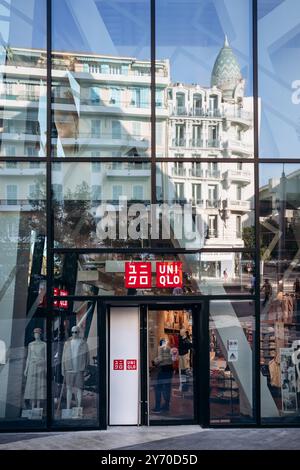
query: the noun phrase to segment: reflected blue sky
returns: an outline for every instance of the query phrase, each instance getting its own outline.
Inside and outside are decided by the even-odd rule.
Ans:
[[[0,0],[0,29],[1,33],[0,38],[1,44],[8,44],[13,47],[30,48],[32,47],[46,49],[46,0]]]
[[[157,47],[156,54],[158,59],[170,59],[172,80],[187,83],[197,83],[209,87],[212,68],[217,55],[224,42],[224,37],[226,33],[241,66],[242,74],[246,79],[247,94],[252,96],[252,69],[251,0],[162,0],[156,1],[156,33]],[[53,23],[52,36],[54,49],[59,50],[135,57],[150,60],[150,0],[53,0]],[[10,30],[9,41],[12,46],[29,47],[45,47],[45,31],[43,20],[46,2],[42,0],[26,0],[26,5],[31,5],[32,13],[26,16],[34,24],[33,35],[24,34],[24,25],[27,21],[20,13],[24,8],[24,0],[11,0],[14,10]]]
[[[157,0],[156,15],[157,43],[157,58],[169,58],[171,62],[171,77],[173,81],[187,83],[199,83],[204,86],[209,86],[212,68],[219,50],[223,46],[225,34],[227,35],[230,44],[240,64],[243,77],[246,78],[246,94],[252,96],[252,1],[229,0],[183,1]]]
[[[259,22],[258,26],[259,54],[259,95],[262,99],[261,127],[260,140],[260,157],[279,157],[283,158],[300,157],[300,106],[293,103],[292,98],[293,91],[292,84],[294,80],[300,80],[299,58],[300,36],[300,0],[259,0]]]
[[[282,175],[283,171],[286,176],[287,176],[291,174],[296,171],[300,171],[300,165],[298,164],[286,164],[280,163],[272,164],[266,163],[268,164],[260,164],[260,170],[259,183],[260,187],[261,187],[267,184],[270,178],[275,178],[279,180]]]

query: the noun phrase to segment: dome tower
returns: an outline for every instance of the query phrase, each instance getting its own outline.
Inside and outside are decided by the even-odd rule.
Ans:
[[[214,64],[211,79],[211,87],[215,86],[222,91],[224,101],[234,101],[243,95],[244,81],[241,73],[239,64],[228,42],[227,36],[225,36],[224,46],[223,46],[218,55]]]

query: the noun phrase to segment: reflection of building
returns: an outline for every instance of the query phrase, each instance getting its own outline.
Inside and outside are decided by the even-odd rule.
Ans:
[[[243,227],[253,225],[252,215],[254,190],[252,165],[245,163],[222,163],[222,157],[244,159],[253,158],[253,104],[252,97],[244,97],[244,84],[238,63],[226,40],[214,64],[211,80],[211,88],[204,88],[199,85],[172,84],[167,90],[169,112],[167,157],[193,158],[195,162],[161,163],[161,190],[162,198],[166,192],[164,178],[169,180],[168,199],[172,201],[191,203],[202,216],[202,241],[207,247],[230,248],[244,247],[243,236]],[[235,255],[224,253],[219,261],[211,261],[215,258],[209,254],[202,255],[203,275],[209,277],[220,277],[225,269],[230,277],[235,275]],[[212,162],[200,162],[205,158],[215,158]]]
[[[281,173],[276,177],[268,179],[268,183],[260,188],[261,209],[260,214],[260,218],[262,238],[262,242],[265,252],[263,259],[262,271],[265,278],[269,278],[275,289],[276,290],[293,291],[293,285],[295,278],[299,277],[299,256],[298,252],[299,248],[300,210],[300,173],[298,169],[287,174],[283,164]]]
[[[244,97],[244,82],[236,59],[226,39],[213,68],[210,88],[171,83],[168,61],[156,62],[156,157],[193,158],[194,162],[161,163],[157,167],[157,201],[190,203],[201,217],[197,247],[244,248],[243,227],[253,225],[253,166],[246,163],[224,163],[221,158],[239,158],[245,160],[253,156],[252,97]],[[54,53],[52,59],[52,89],[53,97],[52,148],[55,157],[150,157],[151,125],[150,62],[128,58],[65,53]],[[46,98],[45,75],[46,57],[43,51],[13,49],[6,69],[7,77],[1,86],[2,124],[1,154],[10,157],[19,155],[45,156]],[[115,204],[122,195],[133,201],[151,201],[151,172],[149,162],[96,162],[81,166],[53,164],[53,194],[56,201],[77,199],[92,200],[94,206],[105,200]],[[37,188],[36,174],[38,163],[30,162],[22,173],[18,173],[18,164],[8,162],[5,170],[2,174],[6,182],[2,187],[1,199],[22,201],[45,188]],[[235,277],[237,258],[234,254],[224,255],[218,262],[212,261],[211,255],[202,255],[203,277],[221,277],[225,270],[230,277]],[[213,162],[200,162],[205,158],[216,158]],[[13,180],[14,175],[22,178],[22,183]],[[173,245],[179,246],[174,238]]]
[[[53,154],[58,157],[73,156],[102,157],[135,156],[149,156],[150,148],[150,62],[127,58],[107,57],[67,53],[54,53],[52,59],[53,126],[52,131]],[[11,61],[5,66],[6,78],[1,84],[1,105],[3,110],[1,118],[1,126],[3,130],[1,142],[1,155],[8,156],[26,155],[31,156],[45,156],[46,108],[46,86],[45,81],[46,53],[41,50],[12,49]],[[163,91],[169,82],[167,63],[157,63],[157,115],[159,119],[165,120],[167,116],[163,98]]]

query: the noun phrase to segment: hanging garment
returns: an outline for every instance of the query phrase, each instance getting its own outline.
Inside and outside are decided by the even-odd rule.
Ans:
[[[289,296],[285,295],[282,302],[283,308],[283,316],[282,320],[285,322],[288,322],[289,318]]]
[[[294,299],[290,294],[288,297],[288,320],[289,322],[293,322],[294,312],[295,307],[295,303]]]
[[[179,355],[179,368],[182,370],[188,369],[190,366],[190,362],[189,353],[183,355]]]
[[[281,302],[280,298],[274,300],[269,304],[268,319],[274,321],[282,321],[283,315],[282,300]]]
[[[276,357],[269,362],[270,380],[272,386],[279,388],[281,387],[281,381],[280,368],[280,364],[278,361],[278,354]]]

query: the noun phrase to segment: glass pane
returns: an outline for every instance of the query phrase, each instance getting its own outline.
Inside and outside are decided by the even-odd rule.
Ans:
[[[100,166],[92,163],[65,163],[59,168],[54,168],[52,181],[54,212],[54,231],[56,246],[71,247],[122,247],[130,245],[139,246],[143,243],[147,246],[148,242],[147,235],[143,239],[144,229],[134,222],[140,213],[141,220],[148,216],[150,200],[150,165],[146,163],[114,162],[109,163],[103,162]],[[128,227],[131,221],[133,226]]]
[[[157,165],[156,190],[158,202],[166,204],[164,211],[171,226],[170,239],[172,245],[178,244],[181,248],[201,248],[205,247],[214,248],[254,248],[255,243],[254,232],[254,165],[249,163],[225,163],[221,161],[211,162],[165,162]]]
[[[53,382],[53,404],[54,424],[66,426],[88,426],[96,425],[98,421],[98,402],[99,398],[98,375],[98,347],[96,302],[67,302],[61,310],[60,315],[53,318],[52,333],[52,358],[53,368],[52,372]]]
[[[194,420],[194,387],[193,364],[193,346],[192,337],[193,319],[191,310],[167,310],[149,311],[148,316],[148,355],[149,377],[149,415],[150,421],[176,419],[180,420],[187,419]]]
[[[300,9],[298,0],[258,0],[258,34],[259,88],[258,93],[261,100],[261,111],[260,130],[259,151],[260,157],[281,158],[299,158],[300,153],[299,124],[300,85],[298,68],[299,40],[298,26],[300,19]]]
[[[254,278],[254,257],[249,253],[211,253],[173,254],[159,255],[146,253],[136,254],[107,253],[89,254],[78,254],[71,253],[63,255],[55,255],[54,268],[55,285],[59,288],[65,290],[70,294],[84,295],[180,295],[211,294],[215,295],[234,294],[253,294]],[[125,280],[126,262],[133,262],[140,266],[145,263],[150,263],[151,267],[149,271],[149,287],[127,288]],[[173,263],[182,263],[182,286],[158,286],[158,278],[157,274],[158,262]]]
[[[299,422],[298,393],[298,383],[300,375],[298,359],[298,350],[300,342],[300,280],[299,239],[299,216],[300,198],[299,181],[300,169],[299,165],[266,164],[261,166],[260,173],[260,227],[262,259],[261,264],[261,356],[260,360],[263,379],[262,384],[262,417],[267,422]]]
[[[242,301],[223,301],[211,301],[210,306],[210,320],[209,325],[210,339],[210,424],[250,423],[254,421],[254,329],[255,325],[254,314],[254,302]]]
[[[46,402],[47,349],[46,340],[46,322],[41,315],[45,316],[45,309],[43,303],[43,297],[45,293],[45,283],[40,283],[40,289],[30,310],[26,312],[26,295],[30,295],[20,289],[19,294],[23,298],[13,312],[10,305],[13,300],[7,292],[1,303],[1,313],[5,312],[5,308],[9,309],[8,315],[2,316],[0,323],[0,379],[0,427],[15,426],[20,427],[45,427],[47,407]],[[18,264],[18,269],[25,271],[26,267]],[[25,301],[25,308],[22,306]]]
[[[20,426],[22,422],[26,426],[43,426],[46,413],[46,364],[45,360],[46,348],[45,337],[46,327],[44,319],[45,311],[46,278],[45,223],[45,164],[38,164],[38,168],[30,169],[29,163],[18,163],[12,168],[1,161],[0,168],[0,308],[1,315],[0,326],[0,425],[18,421],[15,425]],[[34,331],[38,327],[42,331]]]
[[[151,127],[150,122],[151,107],[150,86],[150,2],[146,0],[135,0],[131,2],[84,0],[72,2],[65,0],[53,0],[53,27],[52,82],[53,109],[52,118],[52,154],[57,157],[127,157],[150,156]]]
[[[260,169],[260,226],[262,261],[261,272],[263,281],[269,280],[274,292],[271,294],[274,295],[278,292],[286,292],[293,291],[293,285],[298,275],[300,265],[298,252],[299,230],[298,223],[299,217],[300,195],[299,197],[300,164],[261,164]]]
[[[237,157],[246,159],[253,156],[253,106],[252,73],[252,1],[246,0],[240,2],[205,0],[181,0],[175,2],[170,0],[160,0],[156,5],[156,99],[157,137],[156,155],[160,157]]]
[[[0,26],[1,34],[0,59],[1,72],[0,85],[0,155],[8,157],[29,156],[44,157],[46,152],[46,14],[46,0],[32,0],[25,2],[21,0],[12,0],[8,2],[2,2],[0,6]]]

